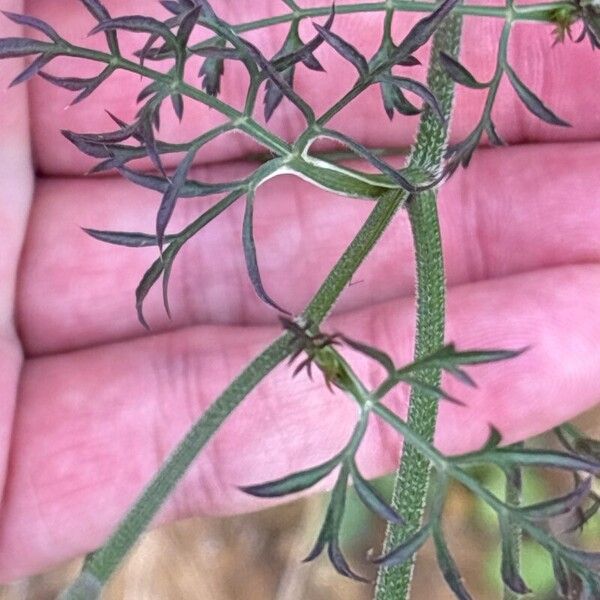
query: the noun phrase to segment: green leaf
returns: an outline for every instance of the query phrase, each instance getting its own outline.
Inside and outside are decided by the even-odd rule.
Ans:
[[[392,523],[399,524],[404,523],[404,519],[384,500],[373,486],[366,480],[362,476],[355,463],[351,463],[351,473],[355,491],[365,506],[385,520]]]
[[[246,195],[246,205],[243,222],[242,240],[247,270],[254,289],[259,298],[274,308],[284,313],[289,314],[289,312],[278,305],[267,293],[262,282],[256,252],[256,248],[254,239],[253,224],[254,192],[251,188]]]
[[[439,52],[439,62],[447,74],[454,82],[467,87],[475,89],[483,89],[489,87],[489,83],[482,83],[477,81],[473,76],[462,64],[445,52]]]
[[[514,71],[509,65],[505,65],[505,70],[512,85],[520,99],[531,112],[540,119],[550,124],[565,127],[571,127],[569,123],[560,118],[549,109],[519,78]]]
[[[459,600],[472,600],[472,597],[464,585],[463,581],[457,566],[453,558],[450,553],[442,532],[440,524],[436,524],[433,528],[433,536],[438,564],[446,582],[450,588]]]
[[[516,553],[512,538],[512,530],[511,525],[506,517],[499,517],[499,522],[502,540],[501,545],[502,550],[501,569],[502,579],[507,587],[516,594],[526,594],[531,591],[522,578],[519,572],[519,559]]]
[[[250,495],[269,498],[279,497],[305,490],[313,486],[329,474],[340,462],[342,458],[342,454],[338,454],[331,459],[314,467],[295,473],[289,475],[280,479],[273,480],[265,483],[239,487],[241,490]]]
[[[432,527],[431,522],[425,525],[404,542],[386,554],[371,559],[372,562],[382,567],[390,567],[399,566],[409,561],[412,557],[424,544],[427,540],[431,532]]]

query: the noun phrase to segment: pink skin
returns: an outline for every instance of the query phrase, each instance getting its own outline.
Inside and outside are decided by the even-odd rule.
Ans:
[[[29,86],[30,121],[25,87],[4,91],[0,116],[0,220],[2,235],[0,303],[0,479],[4,484],[0,515],[0,580],[7,581],[30,574],[100,545],[181,436],[241,368],[279,332],[273,313],[255,298],[244,271],[240,243],[240,206],[212,224],[180,254],[172,278],[173,323],[164,318],[157,293],[150,294],[146,314],[157,332],[149,335],[136,323],[132,302],[133,287],[157,252],[109,247],[85,237],[78,226],[151,231],[158,197],[115,178],[87,179],[79,177],[91,164],[57,134],[60,127],[93,132],[111,127],[101,109],[109,106],[125,119],[131,116],[129,97],[139,89],[139,79],[120,74],[83,105],[63,111],[71,96],[39,80]],[[573,128],[550,128],[527,113],[505,85],[496,111],[498,128],[511,141],[530,145],[481,151],[467,172],[459,172],[441,192],[440,206],[449,284],[447,338],[463,348],[532,346],[527,354],[511,362],[471,369],[480,387],[473,391],[448,380],[447,388],[467,402],[468,408],[442,405],[436,444],[446,452],[476,449],[493,422],[510,442],[536,434],[593,406],[600,395],[600,268],[598,175],[600,115],[593,110],[600,81],[600,63],[587,47],[568,44],[551,50],[548,27],[518,25],[510,48],[514,67]],[[254,392],[210,443],[162,513],[161,521],[193,514],[228,514],[266,506],[236,490],[236,486],[262,481],[321,462],[344,444],[355,418],[355,408],[345,398],[300,375],[291,385],[289,369],[281,367]],[[372,204],[336,197],[289,177],[272,180],[259,192],[256,215],[260,260],[268,288],[280,303],[300,311],[369,211]],[[384,347],[399,361],[409,361],[414,334],[413,263],[407,220],[401,215],[359,272],[327,327]],[[364,104],[352,104],[334,124],[367,143],[379,145],[406,143],[412,130],[405,118],[387,124],[375,89]],[[3,8],[45,17],[72,39],[84,41],[92,21],[76,2],[4,0]],[[242,159],[252,144],[236,136],[214,144],[202,157],[197,176],[217,181],[249,169]],[[361,466],[369,477],[392,470],[397,460],[399,440],[389,428],[374,421],[361,452]],[[305,69],[298,69],[298,89],[322,108],[351,84],[352,72],[334,55],[319,51],[325,67],[336,73],[335,81],[322,77],[317,87]],[[467,37],[478,39],[463,60],[482,78],[487,77],[499,23],[476,24],[467,20]],[[461,90],[455,138],[466,132],[481,108],[481,95]],[[376,47],[377,16],[369,28],[363,20],[338,18],[339,32],[354,26],[365,51]],[[297,132],[302,124],[295,110],[285,104],[272,121],[279,132]],[[198,130],[215,123],[216,113],[188,102],[186,122]],[[173,219],[176,229],[214,199],[182,200]],[[373,385],[382,374],[360,357],[348,353],[359,372]],[[18,73],[19,61],[0,62],[0,90]],[[406,405],[406,390],[398,388],[388,402],[402,412]],[[163,130],[167,138],[177,136],[177,124],[166,110]],[[114,14],[126,13],[136,2],[105,1]],[[264,13],[252,2],[252,15],[277,11],[283,4],[264,0]],[[17,27],[1,19],[0,36],[18,35]],[[226,98],[240,98],[231,80],[225,86]],[[275,52],[278,41],[261,38],[265,51]],[[32,134],[35,164],[30,159],[28,131]],[[218,10],[234,3],[214,2]],[[32,193],[32,171],[39,173]]]

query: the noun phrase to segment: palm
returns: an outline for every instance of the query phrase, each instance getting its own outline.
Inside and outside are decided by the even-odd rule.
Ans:
[[[4,393],[0,418],[0,480],[6,480],[0,515],[0,572],[4,580],[23,575],[100,544],[184,431],[255,352],[278,332],[273,313],[256,299],[245,274],[240,241],[240,206],[218,219],[183,251],[172,276],[173,323],[165,319],[157,296],[148,299],[147,316],[156,331],[149,336],[137,323],[132,305],[133,287],[155,256],[155,250],[127,250],[101,245],[83,234],[78,226],[152,231],[157,196],[115,178],[82,179],[81,174],[91,165],[57,133],[60,128],[95,132],[111,127],[102,109],[108,107],[126,120],[134,113],[129,99],[140,88],[139,78],[120,73],[85,104],[63,111],[70,97],[40,80],[30,85],[31,129],[38,176],[31,211],[25,89],[7,91],[0,111],[3,248],[0,261],[4,284],[1,289],[0,388]],[[550,44],[548,30],[524,27],[515,36],[512,57],[522,77],[543,90],[543,97],[576,127],[559,131],[535,122],[507,91],[498,104],[497,122],[508,141],[536,144],[481,152],[467,172],[459,172],[442,191],[440,207],[450,288],[448,338],[463,347],[532,345],[532,351],[514,363],[476,370],[479,391],[456,390],[471,408],[443,407],[438,442],[445,451],[464,451],[480,443],[491,421],[512,441],[535,434],[591,406],[598,399],[600,322],[597,311],[600,290],[598,172],[600,117],[586,109],[594,105],[600,69],[581,46],[557,47],[550,55],[553,75],[540,71],[540,62],[516,60]],[[246,510],[257,506],[234,489],[236,485],[263,480],[319,461],[341,446],[355,417],[353,408],[318,383],[300,379],[290,386],[289,372],[282,367],[228,422],[178,492],[165,517]],[[303,307],[370,210],[370,205],[327,194],[294,179],[278,178],[259,190],[257,235],[266,285],[280,303],[296,311]],[[403,217],[398,220],[347,291],[328,327],[387,348],[401,362],[411,356],[413,271],[408,224]],[[406,119],[388,126],[375,90],[364,103],[352,105],[334,125],[374,146],[407,144],[413,132]],[[219,181],[252,168],[244,156],[255,148],[235,135],[215,144],[201,158],[197,178]],[[337,78],[324,77],[318,91],[299,72],[299,90],[320,109],[351,84],[351,74],[331,56],[324,56]],[[368,437],[363,470],[374,475],[394,467],[398,446],[393,435],[381,428]],[[85,32],[91,25],[78,2],[61,9],[49,1],[35,3],[35,13],[68,31]],[[460,93],[458,105],[469,106],[455,124],[456,136],[464,132],[479,110],[479,97]],[[173,226],[183,225],[215,199],[194,199],[179,203]],[[286,105],[274,119],[275,127],[289,136],[301,129],[300,117]],[[201,130],[215,119],[215,114],[188,102],[186,124]],[[488,64],[489,49],[479,43],[465,54],[466,64]],[[0,87],[4,89],[19,67],[15,62],[0,63]],[[182,131],[169,115],[160,133],[167,139]],[[119,15],[135,1],[105,3]],[[231,99],[242,97],[233,80],[226,91]],[[23,12],[20,0],[10,0],[8,10]],[[14,35],[5,21],[1,21],[0,34]],[[364,47],[374,50],[377,41],[364,38]],[[376,378],[357,361],[366,378]],[[403,404],[405,390],[394,399]]]

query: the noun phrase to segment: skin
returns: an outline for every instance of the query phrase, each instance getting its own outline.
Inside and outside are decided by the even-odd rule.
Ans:
[[[241,203],[219,218],[190,243],[177,260],[171,283],[172,322],[164,317],[158,292],[149,296],[146,313],[154,331],[149,335],[137,323],[133,308],[134,286],[156,255],[156,249],[122,249],[88,239],[78,226],[151,232],[159,196],[114,177],[82,178],[91,163],[61,137],[57,130],[100,131],[112,128],[102,109],[108,107],[125,120],[132,118],[130,99],[140,88],[139,78],[119,74],[82,105],[65,110],[71,95],[40,81],[2,92],[0,119],[0,229],[2,234],[0,305],[0,580],[7,582],[39,571],[100,545],[181,436],[241,368],[280,331],[273,312],[256,298],[246,277],[240,245]],[[436,444],[447,453],[477,449],[493,422],[510,442],[534,435],[593,406],[600,396],[600,320],[597,309],[600,298],[599,190],[600,114],[593,110],[600,81],[600,63],[585,44],[551,47],[548,27],[519,25],[511,43],[511,60],[515,69],[573,128],[551,128],[527,113],[508,86],[504,86],[494,114],[498,128],[513,147],[480,151],[467,171],[459,171],[440,193],[440,210],[449,283],[447,339],[462,348],[532,346],[516,361],[471,369],[480,387],[474,391],[447,380],[447,390],[467,402],[467,408],[442,405]],[[280,367],[253,393],[210,443],[160,516],[160,521],[198,514],[225,514],[258,509],[267,504],[239,493],[236,486],[268,480],[324,461],[344,444],[355,420],[355,407],[342,396],[328,392],[319,376],[312,382],[303,374],[292,382],[289,367]],[[281,177],[258,190],[256,239],[265,283],[278,302],[297,312],[304,306],[370,210],[371,204],[332,196],[291,177]],[[413,267],[408,222],[402,214],[366,262],[325,326],[386,349],[400,364],[411,359],[414,326]],[[396,118],[390,127],[375,89],[333,121],[335,126],[371,145],[397,145],[410,141],[415,121]],[[41,16],[78,43],[104,47],[103,37],[85,39],[94,22],[75,0],[67,2],[5,0],[2,8]],[[234,134],[199,153],[195,178],[217,181],[247,172],[252,142]],[[319,57],[334,79],[297,70],[298,90],[321,111],[352,84],[353,70],[332,54],[320,49]],[[367,477],[394,469],[400,442],[388,427],[373,422],[359,458]],[[464,61],[480,78],[489,77],[499,23],[467,21]],[[166,108],[160,135],[168,139],[204,129],[219,118],[214,112],[188,102],[181,128]],[[376,49],[377,16],[338,20],[336,32],[351,37],[365,53]],[[453,138],[460,139],[474,123],[483,102],[481,94],[460,90]],[[285,102],[272,121],[274,129],[291,139],[302,127],[301,116]],[[211,198],[180,201],[173,219],[173,232],[215,200]],[[344,350],[366,382],[375,386],[382,374],[364,359]],[[239,103],[245,80],[231,75],[224,85],[224,99]],[[4,90],[23,65],[16,60],[0,62],[0,89]],[[248,36],[261,42],[267,54],[277,50],[282,30]],[[50,73],[81,75],[81,63],[50,64]],[[282,9],[280,2],[252,2],[252,17]],[[113,15],[132,13],[135,1],[105,1]],[[399,412],[405,410],[407,390],[397,388],[387,402]],[[243,8],[228,16],[226,2],[213,3],[225,18],[247,20]],[[16,26],[1,19],[0,36],[20,35]],[[140,40],[123,36],[125,48],[134,48]],[[403,32],[412,18],[401,17]]]

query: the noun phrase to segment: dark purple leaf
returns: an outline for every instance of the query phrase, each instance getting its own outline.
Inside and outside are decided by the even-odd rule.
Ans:
[[[433,539],[435,544],[437,561],[446,582],[455,595],[460,600],[472,600],[472,597],[465,586],[457,566],[453,558],[450,553],[442,533],[441,527],[437,524],[433,529]]]
[[[311,107],[299,96],[282,76],[254,45],[240,38],[240,40],[247,49],[254,60],[269,79],[282,93],[286,97],[297,107],[306,119],[308,123],[314,122],[315,116]]]
[[[363,77],[368,74],[369,68],[367,61],[363,55],[357,51],[354,47],[339,36],[328,29],[313,22],[313,25],[319,33],[322,38],[339,54],[353,65],[357,70],[360,76]]]
[[[570,512],[579,507],[585,500],[591,492],[591,478],[584,480],[573,490],[565,495],[535,504],[521,507],[518,511],[531,520],[545,520],[563,514]]]
[[[517,94],[528,110],[540,119],[550,124],[565,127],[571,127],[569,123],[560,118],[547,107],[542,102],[519,78],[511,67],[506,64],[505,70],[511,83]]]
[[[13,79],[9,86],[9,88],[27,81],[41,72],[39,71],[55,57],[53,55],[43,54],[34,59],[18,76]]]
[[[254,194],[251,189],[247,194],[246,205],[243,222],[242,240],[247,270],[254,289],[260,299],[281,312],[289,314],[289,312],[278,305],[267,293],[263,285],[258,263],[254,238],[253,225]]]
[[[177,39],[182,48],[186,48],[191,34],[198,21],[201,11],[201,7],[197,6],[187,12],[181,21],[181,23],[177,33]]]
[[[183,96],[179,93],[175,93],[170,96],[173,108],[176,115],[180,123],[183,117],[184,105]]]
[[[506,518],[502,517],[499,520],[501,535],[501,546],[502,552],[501,569],[502,579],[506,586],[516,594],[526,594],[531,591],[522,578],[519,572],[519,557],[516,553],[512,538],[511,526]]]
[[[428,523],[411,536],[404,542],[389,552],[378,557],[371,558],[372,562],[383,567],[388,567],[399,566],[409,561],[428,539],[431,532],[431,524]]]
[[[339,546],[339,542],[337,538],[333,538],[330,542],[328,548],[328,555],[332,565],[338,573],[353,580],[363,583],[369,583],[370,581],[354,572],[350,567],[342,553]]]
[[[15,23],[35,29],[45,34],[46,36],[54,41],[61,41],[61,37],[59,35],[49,24],[35,17],[28,15],[23,15],[6,11],[2,11],[5,16]]]
[[[366,160],[382,172],[387,175],[403,189],[411,193],[417,191],[417,188],[412,184],[397,170],[375,155],[367,148],[344,134],[331,130],[322,130],[321,135],[338,141],[349,147],[355,153]]]
[[[484,89],[489,87],[489,83],[479,83],[473,76],[463,65],[450,55],[440,51],[439,56],[439,61],[448,76],[457,83],[470,88],[477,89]]]
[[[444,19],[460,1],[458,0],[444,0],[436,10],[419,21],[410,31],[398,46],[393,54],[396,64],[400,61],[411,55],[429,40]]]
[[[110,19],[110,14],[99,0],[81,0],[88,11],[100,22],[105,21]],[[117,56],[120,54],[116,31],[108,31],[105,34],[109,48],[112,54]]]
[[[12,58],[25,56],[42,53],[50,51],[54,48],[54,44],[26,38],[18,38],[11,37],[7,38],[0,38],[0,59],[7,58]]]
[[[265,483],[241,487],[240,489],[248,494],[259,497],[279,497],[291,494],[308,489],[320,481],[330,473],[340,463],[341,455],[336,455],[335,457],[321,464],[306,470],[301,471],[276,480],[270,481]]]
[[[424,85],[419,82],[409,78],[391,75],[381,75],[378,79],[387,83],[393,86],[396,86],[411,92],[417,95],[427,104],[442,123],[445,123],[445,119],[443,111],[435,95]]]
[[[354,487],[357,494],[365,506],[385,520],[392,523],[401,524],[405,521],[380,495],[374,487],[366,480],[365,480],[354,463],[351,468],[352,479],[354,483]]]
[[[90,36],[100,32],[112,31],[120,29],[133,32],[154,34],[160,36],[175,47],[176,42],[176,38],[167,26],[160,21],[151,17],[136,15],[106,19],[102,21],[90,31]]]
[[[109,231],[86,228],[82,228],[85,233],[98,240],[107,243],[121,246],[132,247],[142,247],[157,246],[157,239],[155,235],[136,232]],[[177,236],[165,236],[165,241],[169,243],[174,240]]]
[[[197,148],[192,148],[186,155],[184,159],[180,162],[170,183],[164,195],[157,213],[156,220],[156,231],[159,249],[162,251],[162,247],[165,231],[174,210],[177,200],[186,181],[187,175],[197,151]]]

